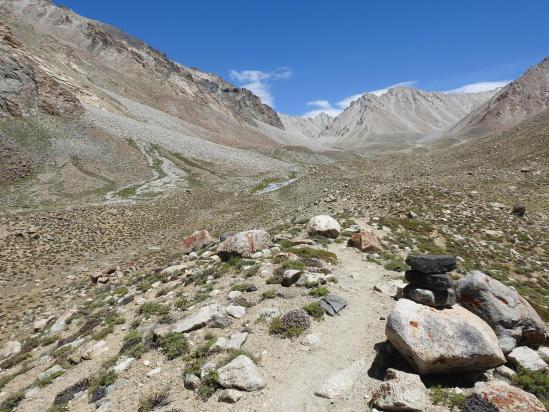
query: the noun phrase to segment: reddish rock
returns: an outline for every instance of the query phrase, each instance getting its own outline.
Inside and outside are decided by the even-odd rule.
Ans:
[[[545,412],[546,410],[542,403],[533,395],[518,388],[510,385],[502,381],[495,381],[491,382],[480,382],[476,383],[473,391],[483,399],[489,402],[501,412]]]
[[[95,271],[97,272],[93,272],[90,276],[90,279],[93,284],[97,283],[100,278],[103,277],[103,272],[99,271]]]
[[[211,236],[207,230],[203,229],[202,230],[193,232],[193,233],[182,241],[180,250],[183,254],[187,254],[193,251],[201,249],[215,243],[215,239]]]
[[[358,233],[354,233],[348,241],[348,246],[356,248],[364,252],[382,252],[383,250],[375,233],[368,231],[363,231]]]

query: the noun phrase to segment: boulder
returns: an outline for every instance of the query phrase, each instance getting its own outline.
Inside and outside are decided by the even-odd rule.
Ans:
[[[369,231],[363,231],[353,234],[349,239],[346,246],[354,247],[364,252],[368,252],[372,253],[377,252],[382,252],[383,248],[379,242],[377,235],[373,232]]]
[[[399,279],[389,279],[387,280],[383,280],[375,285],[373,289],[378,292],[389,295],[389,296],[395,298],[399,298],[403,296],[401,294],[399,297],[399,290],[402,294],[402,290],[409,284]]]
[[[541,358],[537,352],[530,348],[525,346],[521,346],[513,349],[507,356],[508,360],[512,364],[516,367],[530,370],[535,371],[542,371],[547,369],[547,365],[545,361]]]
[[[538,354],[545,362],[549,363],[549,347],[540,347],[538,350]]]
[[[428,392],[425,386],[418,375],[404,372],[389,368],[386,373],[385,380],[372,394],[370,403],[374,406],[383,410],[394,411],[425,411],[430,404]]]
[[[203,327],[212,319],[219,314],[220,308],[220,304],[211,304],[213,305],[206,306],[200,309],[195,313],[186,317],[185,317],[173,324],[163,325],[154,330],[154,334],[157,336],[164,336],[171,332],[188,332]]]
[[[244,306],[234,305],[228,305],[225,310],[227,314],[237,319],[241,319],[245,316],[246,312],[246,308]]]
[[[226,239],[218,246],[217,251],[218,255],[224,260],[227,260],[232,257],[250,257],[254,253],[270,247],[272,245],[269,234],[263,230],[250,230],[248,231],[240,232],[230,236]]]
[[[460,279],[456,287],[457,297],[460,304],[486,321],[495,331],[502,349],[506,353],[510,352],[513,348],[519,345],[537,345],[545,342],[546,330],[544,322],[527,301],[514,290],[485,274],[475,270]]]
[[[456,303],[456,295],[454,289],[440,290],[432,290],[419,288],[412,285],[407,285],[403,290],[403,296],[416,302],[425,305],[438,308],[451,307]]]
[[[449,275],[445,274],[432,274],[428,275],[415,271],[411,270],[405,272],[405,278],[413,285],[422,288],[437,290],[447,290],[453,286]]]
[[[224,388],[231,388],[249,391],[255,391],[264,388],[266,384],[253,361],[245,355],[240,355],[226,365],[217,370],[219,376],[218,383]]]
[[[215,243],[215,240],[210,234],[207,230],[204,229],[194,232],[183,240],[180,247],[181,254],[187,254],[193,251],[196,251],[211,245]]]
[[[513,206],[512,210],[512,214],[522,217],[524,216],[526,211],[526,207],[522,204],[517,204]]]
[[[334,316],[347,306],[347,301],[343,298],[339,296],[333,294],[329,294],[321,299],[319,303],[322,308],[329,316]]]
[[[474,387],[473,391],[482,399],[486,400],[496,408],[500,412],[547,412],[542,403],[533,395],[509,384],[503,381],[496,380],[488,382],[477,382]]]
[[[199,377],[193,374],[185,374],[184,379],[184,387],[189,390],[197,390],[200,386],[201,385],[201,381]]]
[[[493,330],[481,319],[472,313],[457,305],[448,309],[437,309],[416,303],[408,299],[402,299],[397,302],[388,318],[385,333],[390,342],[411,365],[421,374],[450,374],[455,372],[484,370],[496,367],[505,363],[505,358],[498,344],[497,338]]]
[[[22,346],[20,342],[16,341],[8,341],[4,346],[0,352],[0,359],[5,359],[10,357],[20,352],[22,348]]]
[[[434,255],[424,254],[422,255],[408,256],[406,260],[406,264],[411,267],[412,270],[425,274],[437,274],[450,272],[456,268],[456,258],[452,256],[442,255]]]
[[[329,216],[325,215],[319,215],[311,218],[308,223],[306,227],[307,232],[311,235],[319,235],[332,238],[337,238],[341,232],[341,228],[338,222],[333,218]]]

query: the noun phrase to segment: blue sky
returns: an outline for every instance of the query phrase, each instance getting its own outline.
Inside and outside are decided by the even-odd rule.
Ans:
[[[348,1],[319,0],[311,1],[287,0],[204,0],[195,1],[159,0],[56,0],[56,4],[64,4],[82,15],[109,23],[143,40],[182,64],[218,74],[236,84],[249,87],[280,112],[299,115],[321,109],[336,114],[356,96],[367,91],[378,91],[398,83],[429,90],[449,91],[473,84],[467,90],[482,90],[501,83],[477,84],[481,82],[504,82],[516,78],[528,68],[549,54],[549,1],[473,0],[447,1],[438,0]]]

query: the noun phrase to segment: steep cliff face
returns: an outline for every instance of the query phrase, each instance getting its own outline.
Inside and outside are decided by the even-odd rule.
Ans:
[[[463,135],[477,135],[486,134],[493,131],[508,129],[549,109],[549,57],[532,67],[518,79],[508,84],[492,98],[472,112],[452,128],[451,133]]]
[[[121,93],[148,103],[160,109],[193,121],[190,116],[185,116],[184,112],[193,113],[193,109],[174,110],[172,106],[186,103],[177,101],[183,98],[190,104],[204,105],[237,121],[253,125],[258,121],[279,128],[283,127],[277,113],[249,91],[232,85],[217,76],[186,67],[171,60],[163,53],[150,47],[143,42],[111,26],[79,16],[70,10],[62,7],[57,7],[47,0],[0,0],[0,7],[17,18],[30,25],[39,33],[51,36],[61,43],[57,49],[65,61],[72,60],[80,70],[93,75],[93,83],[98,86]],[[75,78],[74,67],[60,70],[69,77]],[[51,50],[41,56],[46,60],[52,57]],[[74,61],[78,59],[85,61],[84,68]],[[35,53],[40,54],[40,50],[34,49]]]
[[[0,22],[0,117],[20,117],[38,112],[42,112],[54,115],[74,115],[83,113],[83,108],[76,96],[42,68],[38,62],[32,60],[22,44],[15,39],[7,26]]]

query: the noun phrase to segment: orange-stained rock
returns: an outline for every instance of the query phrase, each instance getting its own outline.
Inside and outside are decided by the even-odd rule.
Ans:
[[[193,232],[193,233],[182,241],[180,249],[183,254],[187,254],[193,251],[195,251],[215,243],[215,239],[211,236],[207,230],[203,229],[202,230]]]
[[[376,234],[370,231],[363,231],[361,232],[355,233],[349,238],[347,246],[354,247],[364,252],[369,252],[371,253],[384,251],[379,242],[378,238]]]

